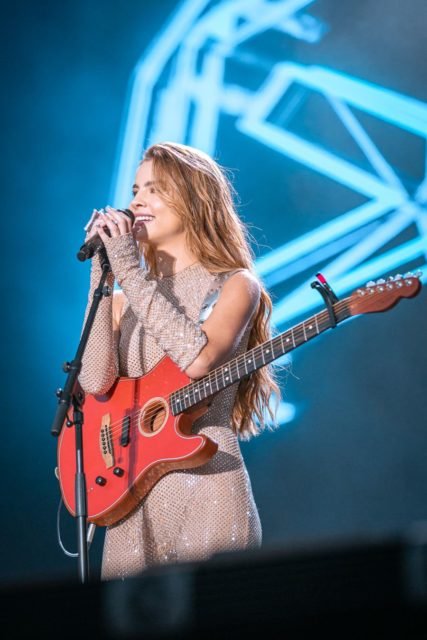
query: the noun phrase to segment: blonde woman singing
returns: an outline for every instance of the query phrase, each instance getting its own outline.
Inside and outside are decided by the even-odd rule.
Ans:
[[[135,217],[134,223],[121,211],[109,207],[95,221],[86,239],[98,233],[104,243],[111,266],[109,284],[119,283],[120,291],[102,300],[85,354],[79,379],[84,391],[93,394],[102,394],[109,390],[118,376],[138,377],[150,371],[166,354],[192,380],[208,375],[209,371],[270,338],[271,300],[255,274],[246,230],[233,205],[232,188],[223,170],[206,154],[192,147],[169,142],[153,145],[147,150],[137,170],[130,208]],[[271,393],[280,394],[270,368],[266,366],[216,394],[206,412],[193,422],[193,432],[204,434],[219,445],[217,452],[207,463],[196,468],[171,471],[162,477],[129,515],[106,529],[102,566],[102,579],[124,578],[153,565],[205,559],[220,551],[251,548],[261,545],[261,526],[248,475],[239,447],[239,438],[248,439],[264,427],[264,409],[268,409]],[[217,289],[220,294],[208,317],[201,323],[200,312],[207,295]],[[90,301],[100,276],[100,258],[96,254],[92,261]]]

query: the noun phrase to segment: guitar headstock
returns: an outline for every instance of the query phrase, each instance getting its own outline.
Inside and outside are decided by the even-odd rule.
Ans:
[[[410,298],[415,296],[420,292],[421,288],[420,276],[423,272],[409,272],[403,275],[399,274],[390,277],[386,280],[381,278],[376,281],[371,281],[367,283],[365,287],[357,289],[348,300],[351,315],[386,311],[394,306],[403,298]]]

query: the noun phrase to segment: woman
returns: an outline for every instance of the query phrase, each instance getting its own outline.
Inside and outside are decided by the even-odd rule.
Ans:
[[[255,275],[245,230],[234,209],[230,186],[219,166],[206,154],[188,146],[163,142],[149,148],[137,170],[130,209],[135,217],[134,225],[123,212],[107,207],[105,214],[97,217],[87,238],[98,232],[103,241],[111,264],[110,285],[116,280],[122,290],[102,300],[85,354],[79,380],[86,393],[106,393],[118,376],[138,377],[146,373],[167,354],[192,380],[202,377],[212,369],[269,338],[270,298]],[[250,377],[225,389],[214,396],[207,412],[193,422],[193,432],[205,434],[218,444],[218,451],[207,463],[195,469],[171,472],[161,478],[133,512],[120,522],[107,528],[103,552],[102,579],[123,578],[154,564],[203,559],[219,551],[255,547],[261,544],[261,527],[248,476],[239,448],[238,437],[246,439],[264,427],[263,412],[273,391],[279,393],[270,370],[265,366]],[[220,295],[210,314],[202,323],[199,313],[207,295],[220,288]],[[90,301],[100,276],[100,262],[97,254],[92,261]],[[259,427],[252,420],[258,418]]]

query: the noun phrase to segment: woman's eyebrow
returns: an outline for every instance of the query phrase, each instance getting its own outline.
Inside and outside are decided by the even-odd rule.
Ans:
[[[147,181],[143,186],[144,188],[150,186],[154,185],[155,183],[155,181]],[[139,188],[139,185],[135,184],[133,184],[132,189]]]

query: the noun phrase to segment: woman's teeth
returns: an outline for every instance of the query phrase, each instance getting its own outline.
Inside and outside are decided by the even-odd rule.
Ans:
[[[154,216],[150,216],[148,215],[146,216],[140,216],[135,219],[135,223],[142,222],[147,222],[152,220],[153,218],[154,220]]]

